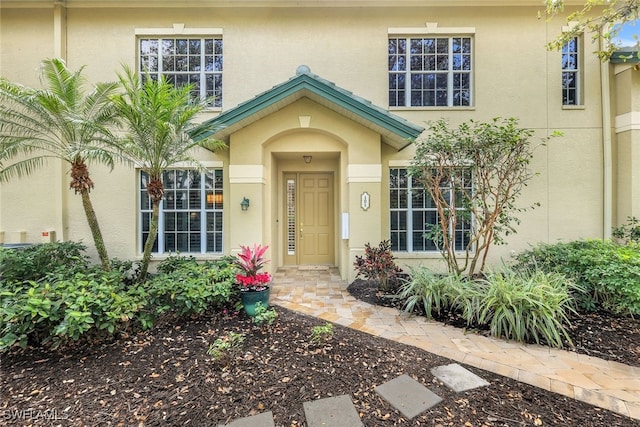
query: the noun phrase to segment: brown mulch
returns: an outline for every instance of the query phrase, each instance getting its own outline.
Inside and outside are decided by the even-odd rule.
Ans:
[[[253,325],[244,315],[228,316],[209,314],[193,319],[175,319],[149,331],[134,333],[107,344],[80,346],[47,353],[32,349],[3,356],[0,374],[0,425],[75,426],[213,426],[263,411],[273,411],[276,426],[306,426],[302,402],[344,394],[349,394],[366,427],[389,426],[562,426],[621,427],[640,426],[640,422],[593,406],[472,367],[466,367],[491,383],[489,387],[456,394],[434,379],[429,369],[452,362],[424,351],[336,325],[333,339],[321,345],[310,344],[311,329],[326,322],[278,308],[279,317],[272,327]],[[373,391],[375,387],[402,374],[408,374],[443,398],[443,402],[409,422]],[[206,353],[210,343],[230,332],[244,333],[245,340],[240,350],[224,363],[217,362]]]
[[[569,313],[570,324],[568,331],[572,344],[565,342],[564,349],[587,355],[634,366],[640,366],[640,319],[619,317],[603,312],[581,312],[577,314]],[[379,292],[375,283],[360,279],[357,279],[349,285],[348,290],[354,297],[371,304],[398,308],[402,309],[400,301],[385,297],[385,292]],[[440,316],[435,316],[435,320],[457,327],[466,328],[466,322],[454,314],[447,313]],[[488,329],[474,329],[474,332],[490,336]]]

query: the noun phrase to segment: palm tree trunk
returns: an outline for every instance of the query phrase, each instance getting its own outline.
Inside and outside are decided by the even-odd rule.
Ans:
[[[108,254],[95,212],[93,208],[88,189],[84,189],[80,191],[85,214],[91,231],[95,246],[99,256],[103,270],[108,271],[110,270],[110,264]]]
[[[149,230],[149,234],[145,243],[144,248],[139,280],[142,284],[146,278],[153,248],[157,238],[159,218],[159,210],[160,200],[154,200],[152,202],[152,216]]]

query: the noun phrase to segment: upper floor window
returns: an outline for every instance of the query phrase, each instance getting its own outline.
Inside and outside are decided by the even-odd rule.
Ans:
[[[579,38],[575,36],[563,45],[562,50],[562,105],[581,105],[580,92],[580,69]]]
[[[472,105],[472,37],[437,37],[394,37],[388,39],[389,102],[389,106],[434,107],[459,107]]]
[[[164,198],[161,202],[159,215],[158,236],[153,251],[157,253],[177,252],[190,253],[221,253],[223,249],[223,169],[211,169],[202,173],[192,170],[177,169],[164,172],[162,177],[165,190]],[[143,248],[149,234],[152,211],[152,205],[146,189],[150,177],[145,173],[140,171],[139,192],[140,214],[140,248]]]
[[[193,97],[207,98],[214,97],[211,107],[222,107],[223,44],[221,38],[190,37],[186,38],[171,37],[167,38],[139,38],[139,60],[141,76],[147,73],[153,78],[163,75],[175,85],[193,84]]]
[[[434,234],[441,229],[440,220],[441,220],[436,203],[420,181],[411,176],[406,168],[391,168],[390,173],[390,230],[391,250],[396,251],[438,251],[437,238]],[[471,219],[466,219],[464,215],[459,214],[455,226],[452,222],[449,227],[449,235],[454,241],[455,250],[464,251],[469,244],[471,223]],[[456,211],[466,211],[462,204],[462,197],[456,197],[449,184],[443,183],[441,190],[442,194],[448,197],[450,206],[455,206]],[[458,176],[462,181],[464,191],[472,191],[471,176],[470,169],[460,169]]]

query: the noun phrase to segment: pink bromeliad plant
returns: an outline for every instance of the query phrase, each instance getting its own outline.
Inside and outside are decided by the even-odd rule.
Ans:
[[[255,244],[253,247],[240,245],[241,251],[237,256],[236,264],[242,272],[236,275],[236,281],[240,286],[242,291],[260,291],[266,289],[271,280],[271,276],[268,272],[260,273],[259,272],[269,260],[264,259],[264,255],[269,247]]]

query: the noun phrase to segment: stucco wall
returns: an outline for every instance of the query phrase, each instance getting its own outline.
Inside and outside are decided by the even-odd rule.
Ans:
[[[454,125],[469,119],[486,120],[499,116],[519,118],[521,126],[534,129],[539,138],[559,129],[564,135],[539,148],[532,166],[539,173],[522,198],[523,207],[539,201],[542,206],[523,215],[519,233],[493,252],[494,261],[534,242],[603,236],[602,113],[600,103],[600,65],[588,46],[584,51],[584,108],[561,108],[560,53],[545,51],[545,43],[561,30],[562,20],[547,21],[536,18],[537,7],[311,8],[162,8],[143,9],[71,8],[67,11],[66,40],[68,64],[74,69],[84,64],[90,81],[114,80],[122,64],[136,65],[136,29],[170,29],[175,22],[190,28],[221,28],[224,42],[223,110],[227,110],[292,77],[298,65],[307,64],[313,72],[382,107],[387,107],[387,40],[389,28],[425,28],[425,22],[435,22],[440,27],[468,27],[474,29],[473,107],[466,108],[394,108],[392,112],[420,125],[445,116]],[[348,267],[367,241],[375,242],[388,236],[388,162],[410,161],[414,149],[410,146],[399,152],[382,143],[376,133],[310,101],[300,101],[230,136],[231,151],[222,154],[200,153],[201,160],[224,162],[225,176],[236,180],[225,187],[225,247],[228,251],[260,238],[274,245],[273,251],[282,251],[281,231],[273,221],[279,217],[278,170],[293,159],[273,154],[301,151],[340,153],[326,168],[336,174],[337,199],[336,214],[350,210],[352,224],[349,242],[336,238],[338,264]],[[27,229],[29,241],[38,241],[40,230],[54,227],[66,238],[91,242],[79,199],[66,189],[66,168],[52,166],[33,177],[2,185],[0,195],[0,230]],[[40,60],[53,54],[52,10],[3,9],[1,15],[0,74],[29,85],[38,85],[34,73]],[[96,188],[92,195],[111,256],[134,258],[138,252],[136,177],[134,169],[119,165],[112,173],[100,167],[93,169]],[[349,164],[380,165],[380,180],[349,182]],[[295,148],[300,138],[299,115],[312,115],[305,146]],[[424,262],[438,255],[400,255],[406,263]],[[371,208],[365,212],[358,206],[361,192],[371,193]],[[246,212],[239,211],[242,197],[251,198],[252,208]],[[327,136],[313,138],[313,132]]]

